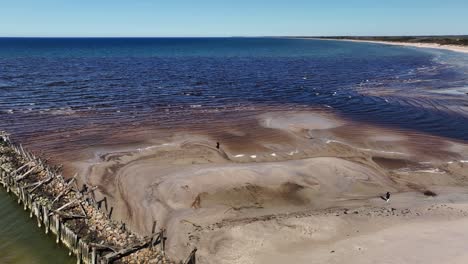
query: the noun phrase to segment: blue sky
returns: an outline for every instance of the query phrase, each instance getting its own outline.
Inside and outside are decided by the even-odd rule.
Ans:
[[[419,35],[442,34],[468,34],[468,0],[438,0],[371,0],[290,0],[286,1],[268,0],[238,0],[232,1],[210,0],[45,0],[0,0],[0,36],[91,36],[143,36],[251,36],[296,35]]]

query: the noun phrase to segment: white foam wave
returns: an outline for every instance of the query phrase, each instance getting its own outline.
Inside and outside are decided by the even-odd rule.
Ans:
[[[419,173],[432,173],[439,174],[443,174],[446,172],[439,170],[441,169],[435,168],[432,169],[420,170],[413,171]]]
[[[346,145],[354,148],[358,150],[372,152],[374,152],[388,154],[406,155],[405,153],[399,152],[389,151],[377,150],[365,148],[360,148],[352,146],[344,142],[339,141],[335,140],[326,140],[326,144],[335,143]]]

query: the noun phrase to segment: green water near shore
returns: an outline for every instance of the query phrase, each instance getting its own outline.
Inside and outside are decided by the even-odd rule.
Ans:
[[[61,245],[57,245],[54,238],[51,234],[46,235],[43,228],[38,228],[36,220],[34,217],[31,219],[28,211],[23,211],[23,205],[17,205],[16,197],[7,193],[3,187],[0,187],[0,264],[7,264],[61,264],[76,263],[74,256],[68,256],[68,251]]]

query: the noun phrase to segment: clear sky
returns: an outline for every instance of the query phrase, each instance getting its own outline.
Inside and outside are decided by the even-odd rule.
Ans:
[[[232,36],[325,35],[421,35],[444,34],[468,34],[468,0],[281,0],[112,0],[0,0],[0,36],[114,36]]]

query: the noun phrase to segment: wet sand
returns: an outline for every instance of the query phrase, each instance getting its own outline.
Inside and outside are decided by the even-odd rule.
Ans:
[[[107,196],[114,209],[114,217],[127,223],[129,228],[141,234],[150,234],[153,222],[157,220],[157,228],[166,228],[168,232],[167,253],[177,259],[186,257],[195,246],[199,263],[317,263],[394,263],[437,263],[449,261],[466,261],[468,256],[462,254],[464,234],[452,235],[460,228],[464,228],[468,207],[468,192],[464,187],[468,182],[468,144],[409,131],[395,131],[346,120],[334,114],[322,111],[276,111],[261,113],[238,122],[228,122],[221,127],[205,132],[198,130],[177,131],[172,133],[153,133],[150,142],[121,146],[96,146],[81,155],[81,160],[65,165],[70,169],[78,172],[82,181],[89,185],[97,186],[101,196]],[[429,248],[439,248],[437,254],[428,254],[421,245],[425,241]],[[388,191],[393,194],[388,204],[379,197]],[[220,142],[220,148],[216,149],[216,142]]]

